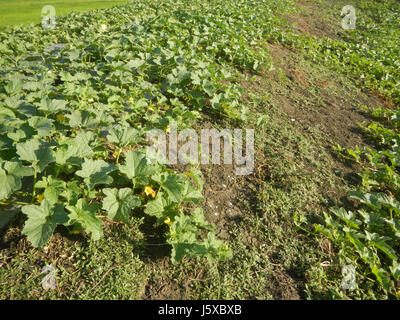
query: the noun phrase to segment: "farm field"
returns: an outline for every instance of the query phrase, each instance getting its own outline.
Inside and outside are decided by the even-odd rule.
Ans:
[[[128,2],[125,0],[122,1],[118,0],[88,0],[84,1],[72,0],[63,1],[59,0],[50,1],[42,0],[0,0],[0,28],[12,24],[23,24],[28,25],[31,23],[38,23],[42,20],[40,16],[43,6],[48,5],[53,5],[56,9],[56,14],[60,15],[69,13],[72,11],[86,11],[96,9],[109,7],[118,4],[122,4]]]
[[[56,1],[51,2],[57,11],[55,29],[42,28],[39,15],[31,26],[17,25],[16,7],[2,6],[6,22],[0,33],[0,299],[400,299],[400,156],[399,152],[400,86],[400,6],[397,0],[352,0],[356,20],[351,19],[351,9],[340,15],[348,1],[301,0],[213,0],[138,0],[122,4],[118,1],[86,1],[84,11],[105,4],[117,6],[84,12],[71,11]],[[235,145],[242,140],[242,157],[248,155],[252,146],[245,134],[254,130],[254,161],[223,163],[195,162],[210,143],[199,145],[174,162],[169,149],[169,162],[150,160],[148,134],[155,131],[170,142],[177,139],[180,150],[189,137],[181,138],[180,132],[189,132],[199,138],[205,129],[242,133],[231,138]],[[43,283],[44,267],[53,269],[53,280]],[[243,174],[237,174],[244,163],[253,169]],[[354,29],[344,28],[353,22]]]

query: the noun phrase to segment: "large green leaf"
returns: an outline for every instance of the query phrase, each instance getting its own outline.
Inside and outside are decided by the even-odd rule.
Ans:
[[[386,237],[380,236],[379,235],[375,233],[371,233],[365,230],[366,238],[371,244],[386,254],[390,259],[394,260],[398,257],[396,257],[396,252],[390,245],[385,242],[392,239],[390,237]]]
[[[0,169],[0,199],[5,199],[9,197],[13,193],[21,188],[21,178],[25,176],[29,176],[33,174],[33,168],[25,167],[19,162],[10,161],[6,161],[1,164]]]
[[[153,168],[147,164],[147,161],[145,157],[141,152],[129,150],[126,154],[125,164],[119,166],[120,172],[124,174],[133,181],[134,186],[140,185],[144,185],[149,183],[148,177],[153,173]]]
[[[31,163],[33,168],[35,168],[39,173],[43,171],[46,167],[46,166],[54,161],[53,150],[49,146],[49,144],[41,140],[36,139],[32,139],[22,143],[18,143],[16,147],[17,153],[20,157],[20,161],[21,160],[27,161]]]
[[[154,216],[158,218],[162,218],[163,217],[164,209],[166,205],[166,201],[163,197],[163,196],[162,192],[159,192],[155,200],[149,200],[147,204],[144,212],[149,215]]]
[[[11,96],[16,94],[22,91],[23,85],[22,81],[18,79],[14,79],[9,81],[8,82],[4,87],[5,90],[8,95]]]
[[[132,127],[128,127],[124,126],[126,127],[120,127],[113,129],[112,128],[107,136],[107,140],[112,143],[122,148],[139,143],[141,139],[140,131]]]
[[[35,186],[37,188],[44,188],[44,196],[51,204],[55,204],[58,200],[59,195],[66,189],[66,184],[67,183],[60,179],[57,179],[51,175],[49,176],[43,176],[41,181],[38,181]]]
[[[70,114],[65,117],[69,118],[69,125],[72,127],[86,128],[87,127],[92,128],[96,127],[97,122],[95,116],[89,112],[85,110],[81,111],[82,110],[75,110]]]
[[[53,120],[42,117],[36,116],[29,118],[28,122],[31,127],[36,129],[38,133],[38,135],[42,137],[51,135],[53,128],[54,130],[53,124]]]
[[[162,189],[166,191],[171,201],[175,202],[179,202],[183,199],[182,194],[184,182],[185,182],[180,176],[171,174],[164,172],[162,173],[156,174],[151,177],[154,181],[155,181],[160,185]],[[189,193],[193,191],[194,190],[189,190],[188,189]]]
[[[19,125],[17,129],[14,131],[8,133],[7,136],[9,138],[16,142],[24,141],[25,140],[30,139],[34,136],[35,132],[34,128],[32,128],[29,124],[25,122],[25,123]]]
[[[68,164],[77,165],[81,165],[84,157],[92,157],[94,153],[90,145],[94,138],[94,134],[91,132],[78,132],[74,139],[64,138],[59,143],[60,145],[54,153],[56,163],[62,165]]]
[[[126,222],[129,220],[129,216],[132,210],[136,207],[140,206],[141,202],[139,198],[133,195],[132,189],[128,188],[117,189],[106,188],[102,190],[106,196],[103,201],[103,209],[108,212],[108,218],[117,221],[121,221]]]
[[[50,98],[46,97],[41,100],[39,105],[38,106],[39,110],[42,110],[45,114],[57,113],[60,111],[64,111],[66,108],[67,102],[64,100],[48,99]]]
[[[96,213],[102,206],[98,203],[93,203],[89,204],[86,199],[79,199],[75,206],[67,206],[67,209],[71,212],[68,216],[70,220],[69,224],[77,223],[82,226],[87,233],[91,233],[91,238],[96,241],[102,237],[103,233],[103,228],[102,230],[103,223],[100,219],[96,217]]]
[[[333,213],[343,221],[347,224],[347,226],[352,228],[359,229],[359,225],[361,224],[361,221],[357,220],[354,215],[353,212],[349,211],[347,211],[343,208],[342,207],[340,208],[334,207],[329,210]]]
[[[20,189],[21,187],[21,180],[20,178],[13,175],[8,175],[6,171],[0,168],[0,199],[6,199],[14,192]]]
[[[82,165],[82,169],[77,171],[76,170],[76,175],[80,176],[80,177],[84,178],[84,182],[88,185],[89,189],[93,189],[95,185],[101,184],[105,184],[105,185],[109,184],[113,182],[113,178],[107,175],[110,172],[115,170],[115,166],[109,164],[103,160],[96,160],[86,159]]]
[[[40,247],[48,241],[52,235],[58,223],[59,224],[63,224],[68,221],[68,217],[64,211],[64,207],[59,204],[53,207],[47,200],[43,200],[39,206],[35,205],[29,205],[22,207],[22,212],[28,216],[28,219],[25,224],[22,234],[27,235],[28,239],[34,247]]]

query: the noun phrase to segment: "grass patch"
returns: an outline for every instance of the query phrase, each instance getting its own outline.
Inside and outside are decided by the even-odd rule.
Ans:
[[[55,7],[56,15],[64,15],[69,13],[72,11],[79,11],[77,12],[87,11],[95,9],[105,8],[120,4],[126,3],[126,0],[121,1],[117,0],[88,0],[84,1],[70,0],[65,1],[57,0],[52,0],[51,2],[43,0],[28,1],[22,0],[0,0],[0,15],[2,18],[0,22],[0,28],[12,24],[21,24],[28,25],[31,23],[41,23],[42,8],[46,5],[51,5]]]

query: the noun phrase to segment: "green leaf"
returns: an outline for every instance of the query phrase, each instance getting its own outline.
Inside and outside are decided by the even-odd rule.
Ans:
[[[108,218],[113,220],[118,221],[128,222],[130,213],[131,213],[132,209],[141,205],[141,202],[139,198],[133,195],[131,188],[116,189],[106,188],[102,190],[106,196],[103,201],[103,209],[108,211]]]
[[[67,101],[63,100],[49,99],[50,98],[46,97],[41,100],[39,106],[38,104],[38,109],[42,111],[47,114],[53,114],[66,110]]]
[[[80,182],[75,180],[67,182],[67,186],[66,189],[62,191],[61,196],[67,199],[69,205],[75,205],[80,196],[84,193],[80,186]]]
[[[193,219],[194,218],[183,214],[176,216],[174,222],[170,228],[170,236],[168,241],[172,246],[171,259],[174,264],[176,264],[181,261],[184,255],[191,257],[199,257],[197,258],[205,257],[210,261],[221,260],[225,260],[232,257],[232,252],[221,240],[217,239],[214,232],[208,232],[207,237],[204,241],[199,242],[198,237],[200,234],[200,230],[196,224],[200,221],[203,226],[205,221],[199,217],[200,211],[197,211],[197,218]]]
[[[178,203],[179,202],[183,199],[182,194],[184,181],[181,177],[177,175],[173,175],[165,172],[162,173],[153,175],[151,178],[155,181],[160,185],[162,189],[166,191],[171,201]]]
[[[119,128],[111,129],[109,134],[107,136],[107,140],[112,143],[122,148],[139,143],[141,139],[140,131],[132,127],[121,127],[123,128]]]
[[[31,163],[33,168],[35,168],[40,174],[46,167],[46,166],[54,161],[53,151],[46,142],[41,141],[37,139],[32,139],[22,143],[18,143],[16,147],[17,153],[20,157],[20,161],[21,160],[27,161]]]
[[[25,224],[22,234],[27,235],[28,239],[34,247],[41,247],[49,240],[58,224],[63,224],[67,222],[68,218],[66,214],[62,205],[51,206],[51,204],[47,200],[43,200],[40,206],[34,205],[29,205],[22,207],[21,211],[29,217]]]
[[[177,264],[183,259],[184,255],[188,255],[188,252],[189,254],[191,250],[190,250],[193,245],[197,245],[194,243],[185,243],[173,242],[175,243],[171,243],[172,247],[171,256],[171,261],[173,264]],[[201,250],[197,250],[198,252]],[[204,255],[204,252],[200,252],[203,253]]]
[[[35,133],[35,131],[32,127],[27,124],[29,123],[23,123],[23,124],[19,126],[17,130],[8,133],[7,136],[9,138],[16,142],[19,142],[24,140],[31,139]]]
[[[76,165],[80,165],[84,162],[83,158],[88,157],[92,157],[94,153],[90,145],[94,138],[94,134],[91,132],[78,132],[74,139],[65,139],[60,141],[59,144],[60,144],[54,154],[56,163],[62,165],[69,164]]]
[[[81,111],[82,110],[74,110],[71,114],[66,116],[69,120],[69,125],[72,127],[86,128],[87,127],[95,127],[96,123],[95,116],[93,115],[89,112],[85,110]]]
[[[384,219],[384,221],[390,225],[397,238],[400,239],[400,221],[398,219],[392,218],[394,219]]]
[[[141,185],[145,185],[149,183],[148,176],[153,173],[153,168],[147,164],[147,160],[145,156],[141,152],[129,150],[126,154],[125,163],[124,165],[120,165],[119,168],[120,172],[124,174],[133,181],[133,186]]]
[[[32,168],[23,166],[21,163],[22,162],[12,161],[8,161],[4,162],[4,169],[9,173],[7,174],[13,175],[18,177],[22,177],[29,176],[33,175],[33,171]]]
[[[202,86],[203,86],[203,90],[207,93],[209,97],[213,97],[215,92],[215,88],[213,84],[208,80],[204,80]]]
[[[37,131],[39,136],[50,136],[53,129],[53,120],[41,117],[35,116],[30,118],[29,118],[28,122],[30,126],[36,129]]]
[[[379,268],[375,265],[374,264],[371,268],[371,272],[375,275],[377,279],[384,289],[385,291],[389,291],[390,287],[390,279],[389,275],[387,275],[386,271],[380,268]]]
[[[25,176],[29,176],[33,174],[32,168],[22,166],[21,162],[12,162],[6,161],[1,164],[0,169],[0,199],[6,199],[14,192],[20,189],[22,185],[21,184],[21,178]]]
[[[383,193],[365,193],[361,191],[353,191],[349,193],[351,197],[360,201],[360,202],[365,204],[374,209],[379,210],[384,206],[390,208],[388,209],[393,209],[398,213],[400,213],[400,204],[397,200],[390,197]]]
[[[21,179],[18,177],[11,175],[7,175],[6,171],[0,168],[0,199],[6,199],[14,192],[20,189],[21,187]]]
[[[209,232],[207,236],[207,238],[204,242],[205,248],[206,248],[206,252],[205,256],[210,262],[216,260],[224,261],[232,258],[232,252],[226,244],[222,241],[216,238],[216,236],[214,232]]]
[[[102,237],[103,233],[103,228],[102,230],[103,222],[97,218],[95,214],[101,207],[101,205],[97,203],[93,203],[89,204],[86,199],[79,199],[76,204],[77,205],[71,206],[67,206],[67,209],[71,212],[68,216],[70,220],[69,224],[77,223],[82,226],[87,233],[91,233],[91,238],[96,241]]]
[[[148,201],[148,202],[144,211],[146,214],[157,217],[157,218],[161,218],[163,217],[164,209],[166,205],[166,201],[163,196],[163,192],[159,192],[155,200]]]
[[[363,239],[365,236],[361,234],[357,233],[350,229],[346,228],[343,229],[346,235],[346,238],[353,244],[361,258],[366,262],[369,263],[369,261],[373,261],[373,255],[371,251],[360,239]]]
[[[335,241],[335,239],[331,229],[325,227],[325,226],[318,224],[314,224],[314,226],[315,232],[319,232],[326,236],[327,237],[332,241]]]
[[[43,176],[41,181],[38,181],[35,186],[37,188],[44,188],[44,196],[51,204],[55,204],[58,200],[59,195],[65,190],[66,186],[66,182],[65,182],[50,175],[51,176]]]
[[[370,233],[366,230],[365,229],[366,239],[371,242],[370,243],[383,252],[391,259],[394,260],[396,259],[396,251],[389,245],[384,241],[387,241],[392,239],[389,237],[382,237],[375,233]]]
[[[356,219],[355,220],[354,214],[350,211],[347,212],[344,208],[339,208],[333,207],[335,208],[330,208],[330,211],[333,213],[343,221],[345,222],[348,227],[352,228],[359,229],[359,226],[361,223],[362,222]]]
[[[182,194],[183,198],[183,201],[189,201],[194,203],[197,204],[199,200],[204,200],[204,198],[200,190],[193,187],[193,186],[189,181],[185,181],[185,183],[183,186]]]
[[[7,85],[4,86],[4,88],[7,94],[10,96],[14,95],[22,91],[23,85],[22,81],[18,79],[16,80],[12,80],[8,81]]]
[[[193,222],[193,220],[188,216],[184,214],[180,214],[180,215],[175,217],[175,222],[171,225],[170,230],[171,240],[173,241],[191,243],[195,243],[197,240],[197,235],[199,234],[199,230]]]
[[[113,178],[107,175],[110,172],[115,170],[115,166],[109,164],[103,160],[96,160],[86,159],[82,165],[82,169],[77,171],[76,170],[76,175],[80,176],[80,177],[84,178],[84,181],[88,186],[90,190],[94,188],[95,185],[102,184],[109,184],[113,182]]]
[[[393,260],[393,263],[391,267],[390,266],[390,270],[392,274],[395,279],[400,279],[400,264],[395,260]]]
[[[215,231],[215,227],[208,222],[205,218],[202,208],[196,208],[192,214],[192,220],[195,225],[200,228],[206,229],[210,231]]]

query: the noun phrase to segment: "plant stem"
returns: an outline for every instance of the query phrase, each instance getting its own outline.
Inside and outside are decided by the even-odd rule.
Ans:
[[[56,177],[57,178],[58,177],[61,170],[62,166],[59,166],[57,170],[55,178]]]
[[[35,167],[34,169],[34,178],[33,185],[32,198],[31,203],[33,203],[35,198],[36,192],[35,188],[37,177],[37,171]]]
[[[0,203],[2,205],[10,205],[17,204],[23,205],[27,205],[31,204],[27,202],[15,201],[10,201],[8,202]]]
[[[122,148],[120,148],[117,155],[116,160],[116,164],[118,164],[120,155],[122,151]]]

